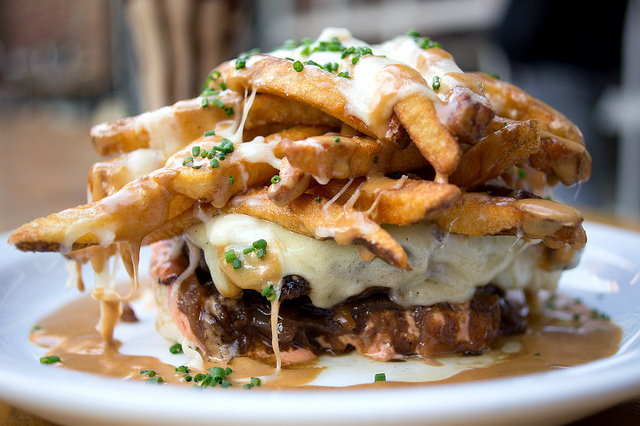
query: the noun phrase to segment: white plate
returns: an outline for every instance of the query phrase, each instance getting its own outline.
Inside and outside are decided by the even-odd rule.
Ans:
[[[595,224],[587,223],[589,242],[578,268],[565,274],[561,282],[562,292],[582,299],[591,306],[607,313],[623,328],[624,334],[620,350],[613,357],[573,368],[519,377],[459,384],[371,389],[337,388],[333,390],[278,390],[208,389],[203,392],[176,386],[150,386],[140,382],[122,381],[40,365],[38,359],[44,351],[28,342],[29,331],[38,319],[78,296],[77,290],[64,290],[66,274],[60,255],[21,253],[6,244],[7,235],[2,235],[0,247],[0,399],[47,419],[63,424],[145,424],[154,425],[215,423],[220,424],[314,424],[325,423],[398,424],[558,424],[575,420],[640,394],[640,234]],[[340,374],[350,375],[349,369]]]

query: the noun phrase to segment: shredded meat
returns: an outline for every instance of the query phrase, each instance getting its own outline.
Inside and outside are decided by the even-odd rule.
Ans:
[[[292,275],[284,278],[279,315],[279,345],[283,353],[305,350],[317,355],[325,353],[338,354],[355,351],[379,360],[401,359],[409,356],[430,357],[435,355],[456,353],[469,354],[481,354],[497,335],[520,333],[526,329],[526,319],[505,299],[503,291],[491,285],[477,289],[471,301],[461,304],[441,303],[431,306],[402,307],[390,300],[385,289],[375,288],[329,309],[322,309],[314,306],[308,296],[310,285],[302,276]],[[266,362],[274,362],[271,344],[271,304],[256,291],[245,290],[239,298],[229,299],[219,294],[212,282],[205,263],[201,262],[195,273],[181,284],[177,306],[186,316],[200,346],[211,354],[220,353],[220,346],[225,348],[223,352],[251,357]],[[167,267],[167,260],[155,256],[152,268],[159,284],[171,282],[156,273],[168,270],[173,276],[177,269]],[[169,253],[167,250],[156,250],[155,254]]]

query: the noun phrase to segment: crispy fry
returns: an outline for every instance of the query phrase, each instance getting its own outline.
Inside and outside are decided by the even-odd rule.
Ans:
[[[496,235],[510,235],[536,239],[558,239],[578,250],[587,242],[579,237],[583,218],[580,212],[573,208],[553,201],[542,199],[518,199],[510,197],[495,196],[479,193],[467,193],[444,214],[434,219],[435,223],[441,228],[450,232],[473,236]]]
[[[482,73],[472,73],[484,83],[486,96],[491,102],[498,115],[515,120],[537,119],[541,130],[541,150],[531,156],[531,165],[536,168],[558,177],[562,183],[568,186],[588,180],[591,172],[591,157],[585,147],[583,136],[578,127],[565,116],[545,103],[533,97],[518,87]]]
[[[326,183],[330,179],[341,179],[358,177],[373,173],[382,174],[396,172],[405,172],[423,168],[428,166],[427,162],[421,155],[415,145],[409,145],[405,150],[398,150],[394,144],[364,136],[345,137],[334,135],[307,138],[296,142],[284,140],[281,146],[282,151],[292,165],[313,175],[315,179],[322,183]]]
[[[352,205],[355,209],[366,213],[370,218],[378,223],[405,226],[425,220],[430,220],[441,215],[460,197],[460,188],[450,184],[441,184],[430,181],[402,178],[397,180],[384,177],[369,177],[357,179],[352,182],[332,180],[329,184],[315,187],[309,190],[309,194],[331,199],[341,194],[335,201],[340,204]],[[349,185],[345,191],[345,185]]]
[[[221,210],[226,213],[234,213],[245,214],[272,222],[293,231],[319,239],[334,239],[339,245],[360,244],[391,265],[405,269],[409,269],[405,251],[389,234],[376,223],[366,217],[363,213],[335,203],[317,202],[314,197],[308,194],[304,194],[283,207],[278,207],[269,201],[266,188],[258,190],[252,190],[245,194],[236,196]]]
[[[282,159],[281,166],[277,181],[273,181],[268,190],[268,197],[274,204],[281,207],[286,205],[293,200],[298,197],[306,191],[311,181],[311,176],[310,174],[292,166],[286,157]]]
[[[217,125],[230,126],[243,109],[242,94],[227,90],[214,97],[209,97],[208,106],[203,108],[203,97],[178,102],[171,106],[137,116],[121,119],[114,123],[105,123],[94,126],[91,130],[90,136],[97,154],[104,156],[132,151],[139,148],[159,147],[167,156],[201,136],[205,131],[214,130]],[[338,120],[308,105],[288,99],[268,94],[257,94],[251,106],[244,127],[245,132],[264,126],[277,125],[288,127],[300,125],[313,126],[327,126],[335,130],[341,126]],[[218,99],[223,108],[218,107],[213,103],[213,99]],[[233,108],[233,114],[229,115],[227,108]]]
[[[463,72],[457,65],[452,55],[440,47],[436,46],[425,49],[418,46],[415,39],[415,66],[428,83],[437,79],[438,85],[437,95],[447,106],[446,125],[459,140],[469,144],[473,144],[484,135],[494,116],[494,112],[489,100],[484,96],[482,84],[479,79]]]
[[[415,94],[397,103],[394,110],[415,144],[423,155],[440,175],[449,175],[454,172],[458,165],[462,153],[459,143],[454,137],[439,121],[432,102],[428,97],[422,94]]]
[[[212,104],[203,109],[201,97],[188,100],[180,101],[171,106],[167,106],[155,111],[144,113],[135,117],[124,118],[114,123],[105,123],[94,126],[89,133],[97,153],[102,156],[132,151],[139,148],[159,148],[168,156],[200,136],[206,131],[215,129],[217,124],[224,121],[231,125],[234,119],[233,115],[229,117],[223,108],[219,108]],[[232,107],[235,113],[242,112],[242,94],[230,91],[223,91],[217,98],[227,108]]]
[[[592,159],[585,146],[568,139],[553,135],[548,132],[544,131],[541,134],[541,149],[529,157],[529,164],[533,167],[557,178],[566,186],[571,186],[575,184],[587,181],[591,174],[591,169]]]
[[[459,167],[450,177],[450,182],[464,188],[474,187],[498,176],[515,165],[524,162],[531,155],[540,149],[540,137],[539,126],[536,120],[532,119],[525,122],[504,123],[503,127],[481,139],[478,143],[463,154]]]
[[[62,211],[34,221],[20,227],[10,235],[9,243],[24,251],[57,251],[67,254],[74,250],[98,244],[106,247],[115,242],[129,242],[133,244],[140,244],[143,237],[193,205],[194,200],[167,190],[171,181],[177,174],[176,170],[161,170],[131,182],[114,194],[96,202]]]

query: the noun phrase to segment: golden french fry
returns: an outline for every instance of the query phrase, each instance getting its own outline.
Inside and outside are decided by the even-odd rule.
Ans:
[[[541,149],[529,157],[529,164],[533,167],[557,178],[566,186],[571,186],[578,183],[587,181],[591,174],[591,169],[592,159],[585,146],[577,142],[554,135],[544,130],[541,134]]]
[[[210,130],[215,130],[217,125],[229,126],[241,116],[244,107],[243,96],[239,93],[227,90],[215,96],[203,97],[180,101],[173,105],[132,117],[122,119],[114,123],[105,123],[94,126],[90,133],[91,139],[98,154],[103,156],[132,151],[139,148],[156,147],[164,151],[167,157]],[[312,107],[294,100],[268,94],[257,94],[249,110],[243,129],[248,132],[259,127],[275,125],[286,127],[301,125],[312,126],[325,126],[335,130],[339,128],[341,123],[336,119]]]
[[[486,136],[465,152],[456,171],[449,177],[450,182],[463,188],[475,187],[489,180],[497,177],[510,168],[525,161],[540,149],[540,137],[539,126],[536,119],[525,121],[506,123],[498,130]]]
[[[460,189],[454,185],[403,177],[399,179],[392,179],[384,177],[358,178],[352,182],[341,180],[334,180],[325,185],[316,186],[308,190],[309,194],[329,199],[340,196],[336,199],[336,203],[350,205],[357,210],[365,212],[371,219],[378,223],[405,226],[425,220],[430,220],[444,213],[460,197]]]
[[[65,210],[33,221],[15,230],[9,237],[9,243],[24,251],[57,251],[67,254],[74,250],[98,244],[106,247],[115,242],[128,242],[132,244],[140,244],[144,236],[193,205],[194,200],[167,190],[171,180],[178,173],[174,170],[168,171],[162,170],[131,182],[114,194],[96,202]]]
[[[582,214],[572,207],[546,199],[534,199],[530,198],[518,199],[512,197],[494,196],[482,193],[465,193],[449,210],[433,220],[442,229],[453,233],[464,234],[472,236],[497,235],[510,235],[535,239],[559,239],[577,249],[582,248],[587,241],[579,236],[583,234],[580,230],[583,219]]]
[[[452,55],[440,47],[436,45],[426,49],[415,45],[415,67],[428,83],[438,82],[436,92],[441,101],[445,104],[446,116],[444,120],[447,126],[456,137],[464,143],[473,144],[484,135],[494,116],[493,108],[483,92],[483,86],[479,79],[463,72],[457,65]]]
[[[408,97],[398,102],[394,108],[394,112],[399,118],[409,135],[422,154],[434,168],[438,174],[447,176],[454,172],[458,165],[462,153],[459,143],[451,133],[440,123],[431,99],[424,94],[419,93]]]
[[[298,197],[306,191],[311,181],[311,175],[291,165],[286,157],[282,159],[280,171],[275,182],[272,177],[272,183],[268,190],[268,197],[274,204],[281,207],[286,205],[293,200]]]
[[[294,141],[284,141],[281,145],[282,152],[293,166],[311,174],[320,182],[325,183],[330,179],[340,179],[364,176],[372,172],[382,174],[396,172],[403,172],[420,169],[428,166],[428,162],[423,158],[415,145],[411,144],[405,150],[400,150],[392,143],[386,141],[363,136],[346,137],[338,135],[309,137],[309,139]]]
[[[132,117],[122,119],[112,123],[103,123],[92,127],[90,134],[95,149],[98,154],[104,156],[119,153],[132,151],[139,148],[147,148],[151,147],[160,149],[168,156],[175,152],[202,135],[206,131],[213,130],[219,122],[228,122],[230,126],[234,119],[234,114],[242,112],[243,98],[241,94],[230,91],[224,91],[217,96],[209,98],[211,102],[207,107],[203,107],[202,98],[179,101],[173,105]],[[223,108],[217,107],[213,102],[214,97]]]
[[[409,269],[406,252],[390,235],[375,222],[368,218],[363,213],[335,203],[329,203],[325,200],[318,202],[313,195],[304,194],[294,200],[286,206],[280,207],[270,202],[267,193],[267,188],[250,190],[245,194],[236,196],[221,210],[226,213],[234,213],[245,214],[272,222],[292,231],[319,239],[334,239],[339,245],[360,244],[391,265],[405,269]]]

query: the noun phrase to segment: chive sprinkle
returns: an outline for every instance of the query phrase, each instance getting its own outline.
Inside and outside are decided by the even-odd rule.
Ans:
[[[224,256],[227,263],[231,263],[232,261],[236,259],[236,255],[234,250],[229,250],[224,253]]]
[[[304,66],[302,62],[298,60],[293,63],[293,67],[296,72],[300,72],[303,70]]]
[[[375,382],[386,381],[386,374],[384,373],[377,373],[376,375],[375,373],[374,380]]]
[[[234,178],[233,176],[229,176],[229,185],[233,185],[234,183]]]
[[[183,349],[181,344],[177,343],[173,345],[172,345],[169,350],[172,354],[178,354],[183,353]]]
[[[340,137],[336,136],[334,138],[334,142],[337,143],[341,143],[341,141]]]
[[[212,104],[221,109],[225,108],[224,107],[224,104],[219,100],[221,99],[215,98],[211,101]]]
[[[432,89],[435,91],[439,90],[441,83],[440,84],[440,79],[438,76],[434,76],[432,83]]]
[[[274,301],[277,297],[277,296],[274,289],[272,285],[269,285],[263,289],[261,293],[261,295],[270,301]]]
[[[234,259],[232,263],[233,269],[238,269],[242,267],[242,263],[241,260],[236,258],[237,259]]]
[[[60,357],[56,355],[48,355],[50,356],[41,357],[38,361],[42,364],[53,364],[61,361]]]
[[[260,239],[252,243],[254,248],[258,249],[262,248],[266,248],[267,244],[267,241],[264,239]]]
[[[212,130],[204,132],[204,136],[207,137],[211,136],[215,136],[215,130]]]
[[[278,175],[274,175],[271,179],[271,183],[273,184],[277,184],[280,183],[281,179],[282,178]]]

